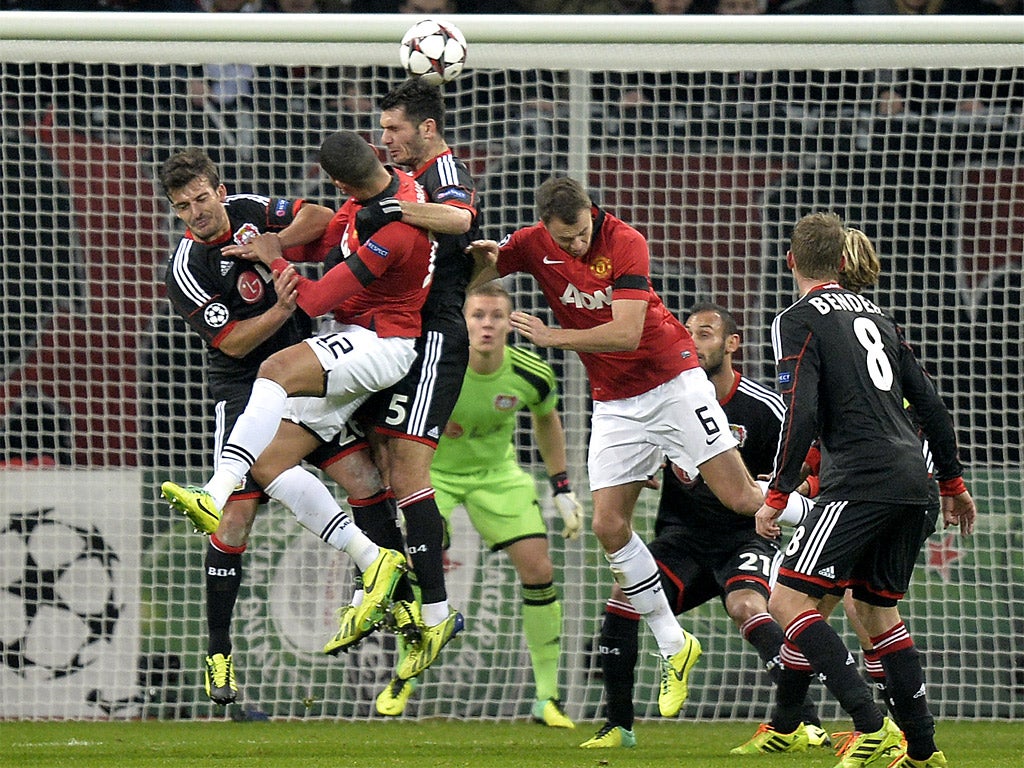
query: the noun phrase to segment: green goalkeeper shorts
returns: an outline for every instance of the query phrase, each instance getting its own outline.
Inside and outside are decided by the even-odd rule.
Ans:
[[[436,502],[446,523],[446,545],[450,538],[450,519],[455,508],[461,505],[465,508],[472,524],[492,551],[497,551],[520,539],[547,536],[547,530],[541,513],[534,478],[514,464],[468,475],[431,471]]]

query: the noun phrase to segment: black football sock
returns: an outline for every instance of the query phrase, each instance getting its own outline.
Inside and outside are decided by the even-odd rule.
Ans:
[[[877,651],[873,649],[864,649],[863,653],[865,665],[865,681],[874,689],[876,701],[883,710],[887,712],[899,726],[898,715],[893,708],[888,689],[885,671]]]
[[[603,681],[606,700],[605,711],[607,721],[628,730],[633,729],[634,717],[633,696],[636,666],[638,655],[638,639],[640,616],[634,612],[629,616],[614,612],[606,607],[600,638],[599,649],[603,673]]]
[[[790,724],[795,716],[796,708],[793,704],[799,705],[800,722],[821,726],[816,705],[809,695],[809,666],[804,674],[786,676],[787,690],[783,693],[779,688],[783,680],[783,666],[779,655],[785,639],[783,631],[768,613],[754,615],[741,628],[741,633],[756,648],[777,691],[776,696],[777,706],[781,697],[783,711],[774,714],[771,725],[781,732],[790,733],[795,727],[782,731],[777,720]],[[792,698],[798,694],[799,690],[804,690],[804,697],[792,703]]]
[[[211,535],[208,543],[205,562],[207,605],[208,643],[208,654],[212,656],[219,653],[228,656],[232,651],[230,628],[233,611],[240,588],[242,576],[242,555],[246,546],[233,547],[224,544],[217,539],[215,535]]]
[[[904,625],[900,622],[886,633],[871,639],[886,673],[889,694],[900,726],[906,735],[908,756],[912,759],[924,760],[931,756],[937,749],[934,739],[935,728],[934,721],[927,702],[924,674],[920,659],[920,655]]]
[[[840,638],[817,611],[809,611],[800,615],[786,627],[785,635],[807,659],[814,671],[820,675],[825,685],[852,719],[855,731],[874,732],[882,727],[883,717],[873,700],[871,690],[860,676],[853,656]]]
[[[437,603],[448,600],[444,579],[443,550],[444,524],[437,506],[432,488],[426,488],[408,496],[398,502],[405,518],[407,547],[420,591],[423,604]]]
[[[793,643],[784,640],[779,656],[781,662],[776,682],[776,704],[769,724],[781,733],[791,733],[799,726],[800,722],[808,722],[806,712],[809,688],[813,671],[806,658]],[[814,719],[818,720],[815,712]]]
[[[383,489],[376,494],[364,499],[348,498],[354,522],[377,545],[405,553],[405,544],[398,518],[396,500],[391,489]],[[395,589],[393,596],[395,600],[412,600],[414,596],[409,579],[403,575]]]

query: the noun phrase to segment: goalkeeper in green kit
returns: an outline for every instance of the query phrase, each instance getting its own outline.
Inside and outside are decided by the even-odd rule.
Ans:
[[[562,610],[553,581],[553,568],[548,549],[547,530],[541,512],[533,477],[517,465],[513,437],[519,409],[530,409],[536,443],[551,480],[554,502],[564,521],[563,535],[568,539],[578,539],[583,527],[582,508],[571,490],[567,476],[564,431],[556,408],[558,396],[554,370],[534,352],[506,345],[512,308],[510,296],[498,283],[487,283],[468,293],[465,306],[470,346],[469,364],[457,402],[430,468],[437,504],[448,525],[454,507],[464,505],[470,520],[492,551],[506,551],[521,581],[523,629],[535,677],[536,699],[531,714],[536,721],[552,727],[574,728],[572,720],[564,713],[558,689],[558,670],[561,647]]]

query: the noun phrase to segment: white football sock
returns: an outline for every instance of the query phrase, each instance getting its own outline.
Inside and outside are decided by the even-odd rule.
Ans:
[[[685,636],[669,605],[660,581],[660,573],[656,562],[641,538],[633,531],[630,541],[621,549],[613,553],[606,553],[613,575],[637,612],[641,614],[654,634],[662,655],[668,657],[681,650],[685,642]]]
[[[245,409],[236,422],[221,451],[216,470],[205,488],[213,497],[218,506],[222,509],[227,499],[277,433],[288,396],[286,390],[278,383],[266,378],[258,378],[254,383]]]
[[[351,517],[341,509],[333,495],[315,476],[301,467],[296,466],[288,469],[268,484],[265,490],[272,497],[287,506],[301,525],[338,550],[347,552],[357,566],[362,572],[371,565],[379,554],[379,549],[354,523]]]

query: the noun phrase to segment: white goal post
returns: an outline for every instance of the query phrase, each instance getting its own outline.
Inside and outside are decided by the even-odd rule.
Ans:
[[[793,296],[780,265],[791,225],[810,210],[833,209],[876,241],[885,271],[874,297],[897,315],[954,414],[971,489],[982,511],[978,533],[969,541],[939,530],[927,544],[903,613],[925,657],[933,709],[943,718],[1024,718],[1018,680],[1024,675],[1024,536],[1021,465],[1021,260],[1024,247],[1024,24],[1020,17],[786,16],[782,17],[452,16],[469,41],[467,71],[445,89],[449,140],[477,176],[485,235],[498,237],[533,220],[533,189],[550,174],[583,180],[598,202],[643,230],[651,246],[652,280],[669,308],[681,316],[700,299],[731,308],[744,332],[739,362],[746,376],[768,381],[767,323]],[[4,12],[0,14],[0,243],[0,332],[4,339],[0,459],[0,718],[221,717],[202,692],[201,660],[205,653],[203,541],[157,499],[159,480],[205,478],[211,451],[202,351],[163,298],[164,266],[181,231],[154,181],[158,164],[175,149],[198,143],[216,157],[229,189],[340,203],[316,166],[315,150],[326,133],[345,127],[377,140],[376,101],[399,80],[398,40],[416,18],[404,15],[195,14]],[[351,584],[348,563],[298,528],[286,511],[272,506],[256,519],[233,630],[241,696],[236,712],[277,717],[373,718],[373,699],[391,672],[393,642],[375,634],[356,652],[334,660],[318,653]],[[453,602],[467,614],[467,631],[425,676],[406,717],[528,718],[533,690],[514,573],[503,555],[486,552],[463,516],[456,516],[449,582]],[[579,543],[550,538],[564,613],[562,687],[570,716],[583,721],[602,721],[600,666],[595,647],[611,575],[590,533]],[[680,618],[705,646],[684,713],[690,719],[765,719],[772,700],[766,672],[716,601]],[[585,498],[589,406],[585,376],[574,356],[550,354],[560,376],[572,482]],[[656,667],[642,652],[636,694],[639,716],[656,717]],[[543,467],[524,427],[517,439],[521,459],[536,475],[551,519]],[[544,300],[529,279],[509,280],[517,306],[544,314]],[[651,537],[657,494],[646,491],[634,522],[644,539]],[[843,718],[830,698],[823,696],[822,717]],[[655,650],[645,629],[640,650]]]

